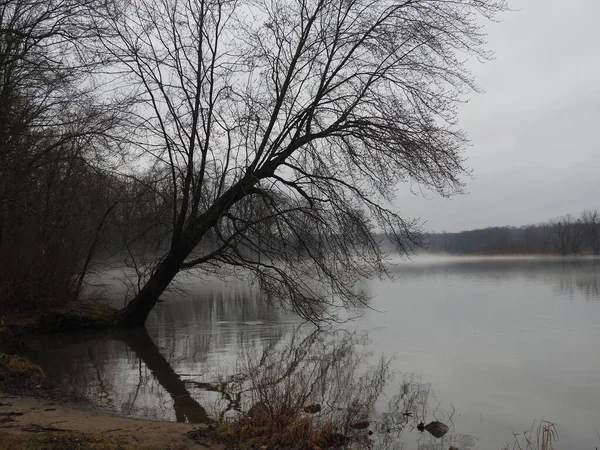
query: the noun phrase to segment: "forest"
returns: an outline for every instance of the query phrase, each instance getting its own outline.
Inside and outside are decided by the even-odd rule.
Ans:
[[[541,224],[516,227],[507,226],[495,227],[451,233],[445,232],[433,233],[428,236],[426,247],[429,252],[443,252],[461,254],[490,254],[494,255],[509,254],[521,254],[600,255],[600,214],[597,209],[589,210],[584,210],[578,217],[568,214]]]

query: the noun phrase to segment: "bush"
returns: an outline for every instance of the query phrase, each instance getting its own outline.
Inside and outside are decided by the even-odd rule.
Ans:
[[[27,359],[19,356],[16,356],[0,353],[0,381],[17,381],[25,383],[30,382],[38,382],[44,380],[46,376],[41,368]]]

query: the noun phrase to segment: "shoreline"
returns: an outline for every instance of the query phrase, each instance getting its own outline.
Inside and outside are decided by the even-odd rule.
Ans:
[[[66,449],[89,450],[189,450],[201,448],[208,450],[225,450],[224,446],[213,442],[202,433],[187,434],[191,431],[201,429],[203,425],[137,418],[124,417],[108,411],[95,409],[91,404],[82,399],[64,394],[46,377],[41,368],[22,355],[26,353],[28,337],[43,334],[69,333],[75,331],[100,331],[111,332],[110,320],[115,310],[105,306],[87,302],[68,309],[53,311],[31,316],[23,315],[14,322],[10,321],[0,326],[0,450],[58,450]]]
[[[76,448],[125,449],[136,450],[140,449],[189,450],[201,448],[208,450],[225,450],[223,446],[212,443],[194,440],[187,434],[193,430],[198,429],[198,425],[183,423],[122,417],[117,415],[86,408],[82,405],[70,404],[65,400],[16,394],[0,391],[0,449],[17,448],[46,448],[37,446],[47,442],[47,448],[61,448],[60,445],[76,445],[72,442],[84,443],[88,442],[90,447],[81,446]],[[66,443],[60,444],[61,439]]]

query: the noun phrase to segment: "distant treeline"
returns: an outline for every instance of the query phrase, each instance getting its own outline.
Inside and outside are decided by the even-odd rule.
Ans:
[[[481,229],[452,233],[444,232],[431,234],[428,239],[427,250],[431,252],[441,252],[467,254],[557,254],[564,255],[577,254],[600,254],[600,212],[596,210],[585,210],[577,217],[569,214],[541,224],[516,227],[506,226]]]

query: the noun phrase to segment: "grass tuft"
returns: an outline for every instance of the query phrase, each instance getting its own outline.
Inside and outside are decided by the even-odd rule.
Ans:
[[[46,376],[41,368],[27,359],[22,357],[0,353],[0,381],[15,381],[17,380],[24,383],[33,382],[38,382],[44,380]]]
[[[368,343],[364,336],[345,332],[326,334],[298,332],[294,334],[290,342],[282,345],[272,344],[261,350],[247,347],[239,359],[239,372],[235,382],[230,382],[232,389],[237,386],[237,395],[232,391],[227,397],[238,398],[246,413],[227,417],[223,416],[203,436],[239,449],[259,448],[305,450],[338,447],[368,437],[368,420],[374,409],[374,405],[389,377],[389,361],[382,358],[377,364],[369,363],[371,354],[363,349]],[[367,425],[358,431],[354,425],[359,422]]]
[[[554,450],[554,445],[557,440],[558,442],[558,433],[555,423],[548,421],[542,419],[536,427],[536,422],[534,422],[531,428],[521,434],[517,433],[513,433],[515,439],[511,450]],[[502,450],[510,450],[509,446]]]

